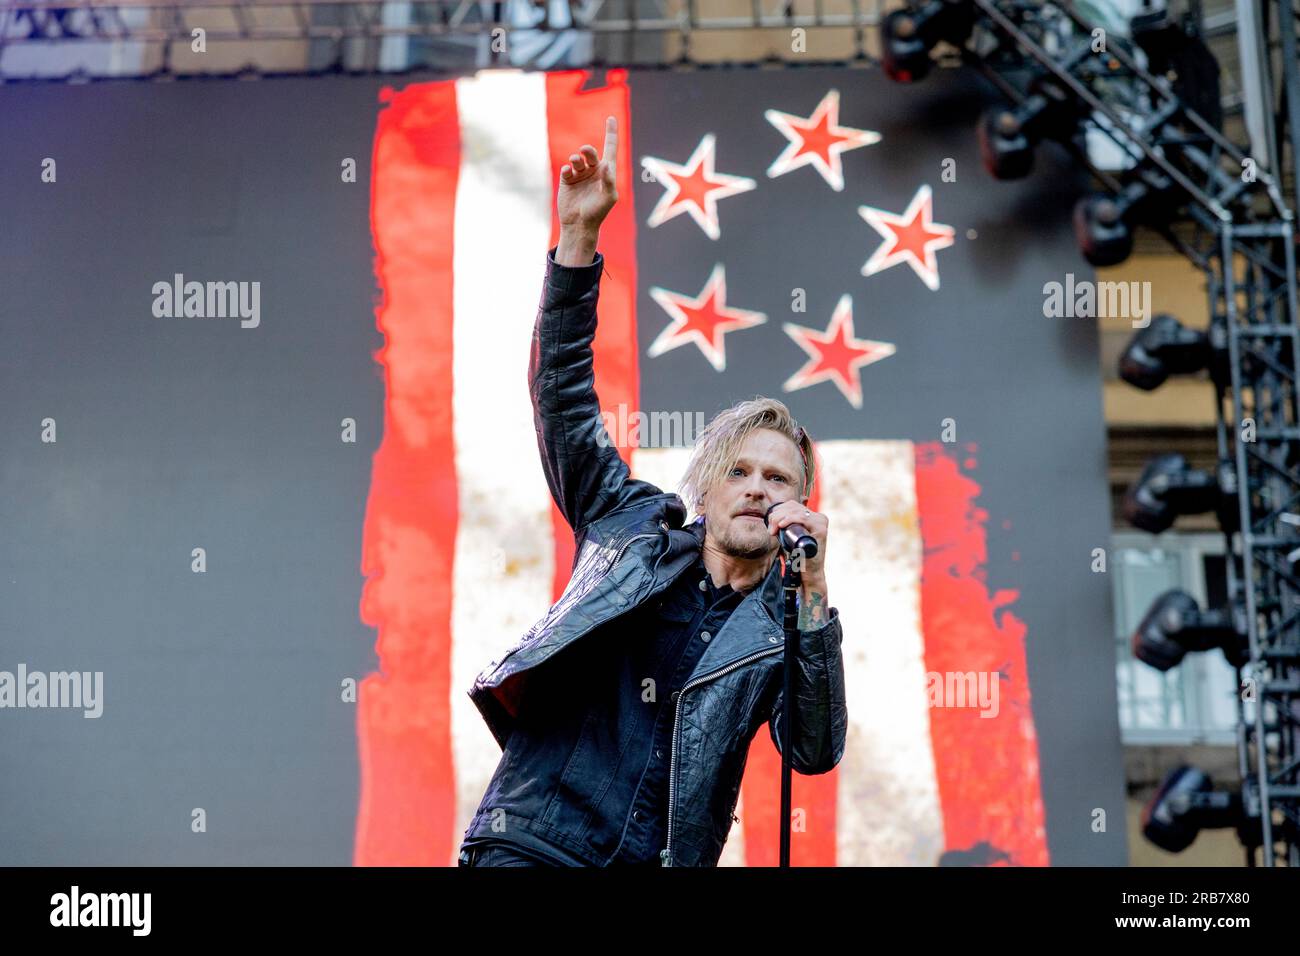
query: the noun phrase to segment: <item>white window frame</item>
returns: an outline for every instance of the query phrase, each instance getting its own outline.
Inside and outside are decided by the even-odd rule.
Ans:
[[[1180,664],[1167,673],[1182,672],[1182,702],[1186,727],[1134,727],[1126,724],[1126,718],[1133,705],[1125,706],[1132,696],[1122,677],[1124,668],[1150,668],[1132,656],[1130,639],[1138,621],[1133,621],[1127,633],[1117,634],[1117,695],[1122,744],[1130,745],[1236,745],[1236,721],[1226,724],[1224,715],[1214,716],[1212,694],[1235,693],[1230,668],[1219,650],[1188,653]],[[1225,555],[1223,534],[1208,532],[1191,533],[1168,531],[1158,535],[1126,530],[1112,532],[1111,560],[1108,569],[1112,575],[1112,590],[1117,618],[1123,606],[1124,570],[1123,552],[1127,549],[1150,552],[1161,550],[1178,555],[1181,579],[1175,585],[1194,597],[1202,610],[1207,608],[1204,557]],[[1120,623],[1113,618],[1113,630]]]

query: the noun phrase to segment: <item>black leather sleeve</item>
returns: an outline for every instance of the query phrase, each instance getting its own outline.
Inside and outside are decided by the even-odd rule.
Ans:
[[[842,633],[838,609],[831,607],[829,621],[820,629],[800,632],[800,645],[793,685],[796,707],[794,714],[796,745],[791,753],[791,766],[797,772],[807,775],[827,773],[842,759],[846,744],[847,718],[842,650]],[[782,744],[784,697],[784,686],[782,682],[769,724],[772,739],[779,753],[785,754]]]
[[[548,252],[542,296],[533,336],[529,370],[529,383],[540,455],[550,492],[574,532],[642,496],[663,494],[658,487],[632,477],[603,423],[595,387],[592,344],[597,326],[596,306],[604,259],[598,251],[592,264],[572,268],[557,263],[553,246]]]

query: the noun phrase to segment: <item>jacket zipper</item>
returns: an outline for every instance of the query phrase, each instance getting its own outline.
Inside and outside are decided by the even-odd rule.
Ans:
[[[671,851],[676,782],[676,762],[679,718],[683,699],[686,692],[701,684],[726,674],[751,661],[784,651],[783,645],[748,655],[729,664],[711,673],[689,681],[678,694],[674,715],[670,760],[669,792],[667,830],[667,846],[660,852],[661,866],[671,866]]]
[[[659,532],[652,532],[650,533],[645,533],[633,536],[623,543],[606,572],[612,571],[614,567],[621,558],[623,554],[634,541],[644,538],[651,537],[657,537]]]

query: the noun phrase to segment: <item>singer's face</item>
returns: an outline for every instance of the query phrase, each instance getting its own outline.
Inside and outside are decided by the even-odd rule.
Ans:
[[[776,538],[762,519],[768,508],[775,503],[797,498],[802,474],[802,461],[798,447],[791,439],[773,429],[759,428],[750,433],[741,447],[738,459],[728,474],[703,496],[707,532],[724,552],[738,558],[755,559],[769,555],[780,546]]]

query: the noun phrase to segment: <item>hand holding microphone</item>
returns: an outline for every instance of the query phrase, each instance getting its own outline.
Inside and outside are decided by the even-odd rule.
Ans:
[[[796,501],[777,502],[770,506],[764,516],[765,524],[776,533],[783,549],[788,553],[798,550],[803,552],[805,560],[810,561],[817,557],[820,549],[817,538],[809,529],[808,524],[816,529],[819,524],[824,535],[826,521],[825,516],[814,513]],[[782,514],[774,517],[774,512],[778,509],[783,509]]]

